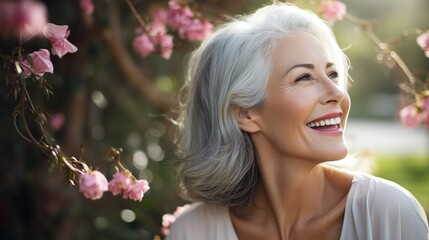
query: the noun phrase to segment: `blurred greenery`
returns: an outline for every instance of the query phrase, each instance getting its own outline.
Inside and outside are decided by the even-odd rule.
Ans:
[[[376,165],[375,163],[374,175],[393,181],[404,187],[412,193],[422,205],[426,212],[429,213],[429,165],[428,156],[422,155],[402,155],[384,156],[380,155],[375,157]]]
[[[36,94],[36,102],[41,105],[50,113],[63,113],[67,119],[61,131],[52,132],[53,136],[69,155],[78,156],[82,143],[85,150],[84,159],[91,165],[103,171],[109,179],[114,172],[113,165],[103,160],[104,152],[111,146],[123,148],[123,162],[135,175],[150,180],[151,189],[141,203],[125,200],[107,193],[102,199],[95,201],[85,199],[76,188],[64,186],[62,173],[56,170],[48,172],[47,158],[18,136],[14,128],[11,116],[15,102],[12,98],[8,98],[4,83],[0,82],[0,119],[3,125],[0,129],[0,152],[1,156],[0,185],[0,239],[74,239],[78,240],[95,239],[153,239],[154,235],[159,234],[163,214],[173,212],[177,206],[186,203],[178,197],[174,181],[172,161],[175,157],[172,128],[165,116],[171,113],[160,111],[146,99],[121,71],[114,56],[100,37],[100,32],[90,31],[84,25],[77,0],[45,0],[49,15],[49,22],[70,25],[71,33],[68,39],[80,49],[77,53],[67,55],[61,59],[51,57],[56,73],[46,76],[54,89],[54,95],[47,100]],[[397,84],[405,79],[399,71],[391,71],[377,61],[377,49],[365,34],[358,31],[355,25],[346,20],[334,24],[334,30],[341,47],[345,48],[353,67],[350,72],[354,82],[350,90],[352,101],[351,118],[396,119],[401,100]],[[105,6],[114,3],[119,14],[121,34],[125,47],[143,75],[147,77],[163,97],[172,101],[183,82],[184,59],[197,44],[178,41],[171,60],[167,61],[154,54],[143,59],[136,55],[131,47],[136,23],[124,1],[95,1],[95,22],[100,29],[109,27],[114,20]],[[362,0],[358,1],[344,0],[350,13],[359,17],[376,19],[374,30],[383,40],[394,39],[404,31],[417,28],[424,30],[429,29],[429,0]],[[382,156],[377,160],[378,166],[376,174],[399,183],[409,189],[429,211],[429,182],[428,155],[422,156]],[[228,16],[250,12],[270,1],[260,0],[198,0],[197,4],[204,16],[218,23]],[[420,79],[427,75],[429,68],[429,61],[415,42],[416,35],[412,35],[399,44],[395,49]],[[145,15],[152,4],[167,5],[167,0],[135,1],[138,11]],[[8,54],[17,43],[15,38],[0,39],[0,53]],[[27,52],[49,47],[48,43],[40,39],[35,39],[26,43]],[[294,1],[297,5],[310,8],[317,12],[317,8],[306,1]]]

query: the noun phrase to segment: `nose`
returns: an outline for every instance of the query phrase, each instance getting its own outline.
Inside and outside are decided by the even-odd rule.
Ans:
[[[347,93],[345,89],[334,82],[331,79],[327,78],[324,82],[323,80],[322,89],[323,93],[320,99],[321,103],[323,104],[327,104],[331,103],[338,104],[342,102],[343,100],[347,95]]]

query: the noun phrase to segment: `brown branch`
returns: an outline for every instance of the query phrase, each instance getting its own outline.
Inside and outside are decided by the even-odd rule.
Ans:
[[[88,98],[87,100],[87,93],[85,88],[78,88],[74,93],[71,99],[70,98],[70,103],[66,112],[66,116],[67,122],[66,127],[64,131],[64,144],[65,148],[74,155],[78,152],[77,146],[82,142],[83,136],[83,128],[85,120],[85,115]]]
[[[131,1],[132,0],[125,0],[125,1],[129,7],[130,9],[130,10],[135,18],[139,25],[143,28],[145,27],[145,24],[143,20],[140,15],[137,11],[135,7]]]
[[[125,79],[142,94],[142,96],[154,106],[157,110],[161,112],[165,112],[169,110],[170,104],[160,93],[149,80],[148,78],[141,73],[140,69],[137,65],[132,59],[122,42],[117,35],[113,33],[112,29],[104,29],[101,33],[101,37],[107,47],[118,67],[126,77]]]
[[[96,31],[114,60],[116,65],[124,75],[124,79],[140,93],[142,97],[152,105],[155,109],[161,113],[164,113],[170,110],[171,102],[162,95],[150,80],[150,79],[141,72],[141,68],[136,63],[127,49],[121,36],[119,14],[115,5],[115,1],[107,1],[108,5],[109,16],[111,21],[110,25],[100,30],[86,15],[84,21],[90,31]]]
[[[416,80],[414,76],[411,71],[402,59],[396,52],[392,50],[390,53],[390,55],[396,62],[401,69],[407,77],[411,85],[411,88],[415,90],[416,88]],[[415,93],[416,95],[418,94],[416,93]]]
[[[362,31],[368,35],[368,36],[374,43],[379,49],[383,51],[383,53],[389,55],[396,63],[405,75],[410,84],[410,89],[413,89],[413,93],[417,98],[418,94],[415,92],[416,86],[416,80],[412,72],[405,63],[399,55],[393,50],[391,45],[382,41],[375,33],[372,28],[372,24],[370,21],[361,19],[350,14],[346,14],[345,18],[356,24],[360,27]]]

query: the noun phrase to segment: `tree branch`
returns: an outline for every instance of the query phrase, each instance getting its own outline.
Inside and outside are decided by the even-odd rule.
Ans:
[[[112,22],[107,28],[101,29],[94,29],[95,27],[92,21],[85,20],[90,30],[91,28],[98,31],[100,37],[110,53],[117,66],[125,77],[124,79],[132,86],[136,88],[138,92],[140,92],[143,98],[151,104],[155,109],[161,113],[164,113],[170,110],[171,102],[163,96],[148,78],[141,72],[139,67],[133,59],[121,38],[119,19],[117,9],[114,5],[115,1],[108,1],[109,6],[109,15]]]
[[[159,92],[152,84],[146,76],[141,73],[139,68],[128,53],[127,50],[117,35],[112,33],[114,32],[110,29],[103,29],[100,36],[107,47],[118,67],[126,77],[125,79],[142,94],[142,96],[154,106],[158,111],[163,112],[168,111],[171,105]]]

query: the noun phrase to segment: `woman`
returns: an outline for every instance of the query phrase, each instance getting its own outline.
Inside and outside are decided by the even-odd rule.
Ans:
[[[186,198],[196,202],[189,210],[181,215],[172,226],[168,239],[366,239],[428,239],[427,219],[420,205],[409,192],[392,182],[364,174],[348,172],[327,166],[325,162],[344,158],[348,152],[344,132],[350,105],[350,100],[346,90],[349,62],[337,44],[330,28],[314,14],[291,5],[278,3],[261,8],[251,15],[242,17],[220,26],[193,54],[189,62],[188,91],[182,117],[179,122],[181,158],[177,163],[180,186]]]

